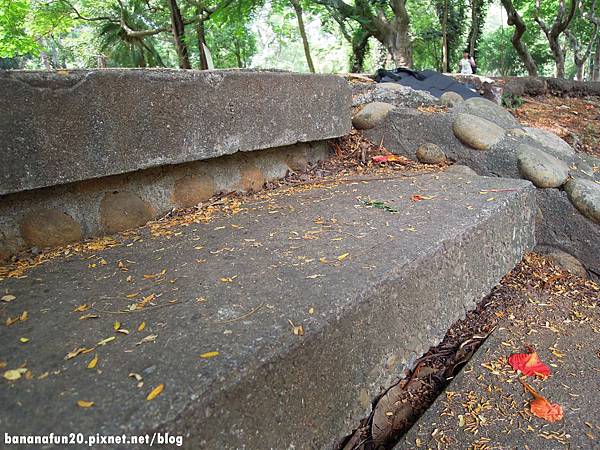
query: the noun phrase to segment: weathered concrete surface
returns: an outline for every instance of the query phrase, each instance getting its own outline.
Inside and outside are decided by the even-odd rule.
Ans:
[[[0,378],[0,429],[10,433],[133,433],[161,430],[184,435],[186,448],[325,448],[349,431],[370,410],[370,401],[421,354],[443,337],[449,327],[479,300],[533,247],[534,189],[527,181],[438,174],[389,180],[346,183],[264,197],[243,206],[240,213],[203,224],[168,229],[168,236],[151,237],[145,232],[134,243],[50,262],[30,270],[26,277],[1,281],[0,291],[17,297],[0,310],[2,322],[27,310],[30,318],[5,329],[0,336],[0,358],[11,370],[26,362],[34,377],[10,382]],[[75,347],[91,347],[113,335],[117,339],[89,353],[65,361],[64,356]],[[134,313],[110,314],[104,311],[120,311],[154,293],[152,304]],[[364,205],[364,200],[380,200],[398,209],[398,214]],[[162,382],[165,391],[153,401],[145,401],[145,395]],[[304,327],[304,336],[293,335],[289,320]],[[144,376],[143,388],[137,388],[129,372]],[[96,351],[100,359],[95,370],[85,368]],[[96,308],[77,314],[73,310],[85,302]],[[77,400],[95,401],[93,408],[77,408]],[[112,325],[116,319],[130,334],[116,333]],[[98,319],[78,320],[86,312],[100,315]],[[201,359],[200,353],[219,351],[215,358]],[[156,335],[155,342],[136,344],[149,335]],[[412,202],[414,193],[432,198]],[[142,321],[147,325],[143,332],[136,331]],[[29,337],[28,344],[19,343],[19,337]],[[48,370],[46,379],[36,378]]]
[[[258,71],[218,71],[118,70],[37,72],[19,71],[0,71],[0,152],[4,161],[0,168],[0,195],[15,192],[134,171],[141,169],[206,159],[234,153],[326,139],[346,134],[350,129],[350,90],[346,82],[337,76]]]

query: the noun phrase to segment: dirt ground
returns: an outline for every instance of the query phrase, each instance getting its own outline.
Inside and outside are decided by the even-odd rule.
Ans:
[[[522,105],[511,111],[521,124],[545,129],[555,133],[574,147],[576,151],[588,153],[600,158],[600,97],[568,98],[549,96],[538,96],[536,97],[525,97]]]

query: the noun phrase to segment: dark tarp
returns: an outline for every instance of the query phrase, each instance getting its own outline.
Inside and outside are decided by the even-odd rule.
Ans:
[[[381,69],[377,70],[375,78],[376,82],[395,82],[412,88],[416,90],[426,91],[439,98],[444,92],[453,91],[459,94],[465,99],[473,97],[481,97],[478,93],[471,89],[467,85],[459,83],[455,79],[432,70],[416,71],[403,68],[398,68],[394,70],[389,70]]]

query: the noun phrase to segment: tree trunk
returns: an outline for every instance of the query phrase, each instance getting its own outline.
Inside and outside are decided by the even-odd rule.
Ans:
[[[239,68],[243,68],[246,66],[245,65],[242,60],[241,56],[241,52],[239,40],[236,38],[234,42],[235,54],[238,67]]]
[[[565,59],[564,52],[558,40],[558,38],[548,34],[548,39],[553,58],[555,61],[555,78],[565,78]]]
[[[526,45],[521,41],[522,37],[526,30],[526,26],[521,17],[516,10],[511,0],[500,0],[507,12],[507,25],[516,27],[511,40],[516,52],[528,71],[529,76],[534,77],[538,75],[537,66],[530,53]]]
[[[303,15],[302,8],[300,4],[299,0],[289,0],[295,11],[298,23],[299,31],[302,39],[304,50],[305,55],[309,69],[310,73],[315,73],[315,69],[313,61],[311,56],[309,44],[307,36],[303,19]]]
[[[484,14],[482,14],[482,0],[471,0],[471,22],[470,29],[467,41],[469,52],[472,57],[476,59],[477,43],[478,43],[481,25],[485,20]]]
[[[191,69],[191,67],[187,45],[184,38],[185,34],[185,28],[183,19],[178,5],[176,0],[168,0],[172,25],[172,31],[177,52],[179,60],[179,67],[182,69]]]
[[[443,15],[442,22],[442,72],[449,72],[449,55],[447,26],[448,20],[448,0],[445,0],[444,5]]]
[[[591,76],[592,81],[600,81],[600,39],[599,37],[596,41],[596,46],[593,58],[593,68]]]
[[[352,41],[352,52],[353,52],[350,71],[353,73],[361,73],[364,69],[364,60],[369,46],[369,42],[370,34],[361,29],[354,34]]]
[[[197,30],[197,43],[199,54],[199,70],[209,70],[208,60],[205,49],[206,42],[205,37],[205,33],[204,20],[199,19],[196,26]],[[200,14],[200,11],[197,12]]]

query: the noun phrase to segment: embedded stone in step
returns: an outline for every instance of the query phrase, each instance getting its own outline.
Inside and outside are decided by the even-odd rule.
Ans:
[[[455,92],[451,91],[447,91],[442,94],[440,98],[441,103],[446,106],[453,107],[458,104],[464,102],[464,101],[463,97],[459,94]]]
[[[559,159],[531,146],[523,144],[517,149],[517,160],[519,169],[523,177],[533,182],[536,187],[541,188],[555,188],[563,185],[566,181],[569,175],[569,168],[567,164]]]
[[[440,164],[446,162],[446,155],[438,145],[431,143],[426,143],[419,146],[416,152],[416,156],[419,162],[427,164]]]
[[[394,106],[388,103],[380,102],[373,102],[368,104],[355,115],[352,120],[354,127],[361,130],[373,128],[385,119]]]
[[[590,180],[578,179],[571,179],[565,184],[565,189],[571,202],[582,214],[594,222],[600,225],[600,184]]]
[[[529,137],[543,146],[548,148],[548,152],[561,159],[566,160],[570,160],[575,155],[575,151],[568,143],[552,132],[542,129],[530,127],[526,127],[522,129],[525,135]]]
[[[454,119],[453,126],[453,132],[458,139],[466,145],[478,150],[487,150],[495,145],[504,138],[505,132],[502,128],[486,119],[474,115],[461,113]]]
[[[461,113],[471,114],[478,117],[487,119],[488,120],[503,128],[513,128],[519,125],[516,119],[512,115],[512,114],[502,107],[487,99],[478,97],[473,97],[457,105],[456,109]]]
[[[21,233],[28,246],[42,248],[47,247],[51,247],[66,243],[78,241],[82,239],[82,232],[80,224],[69,215],[67,213],[53,209],[43,208],[36,208],[26,215],[20,225]]]

